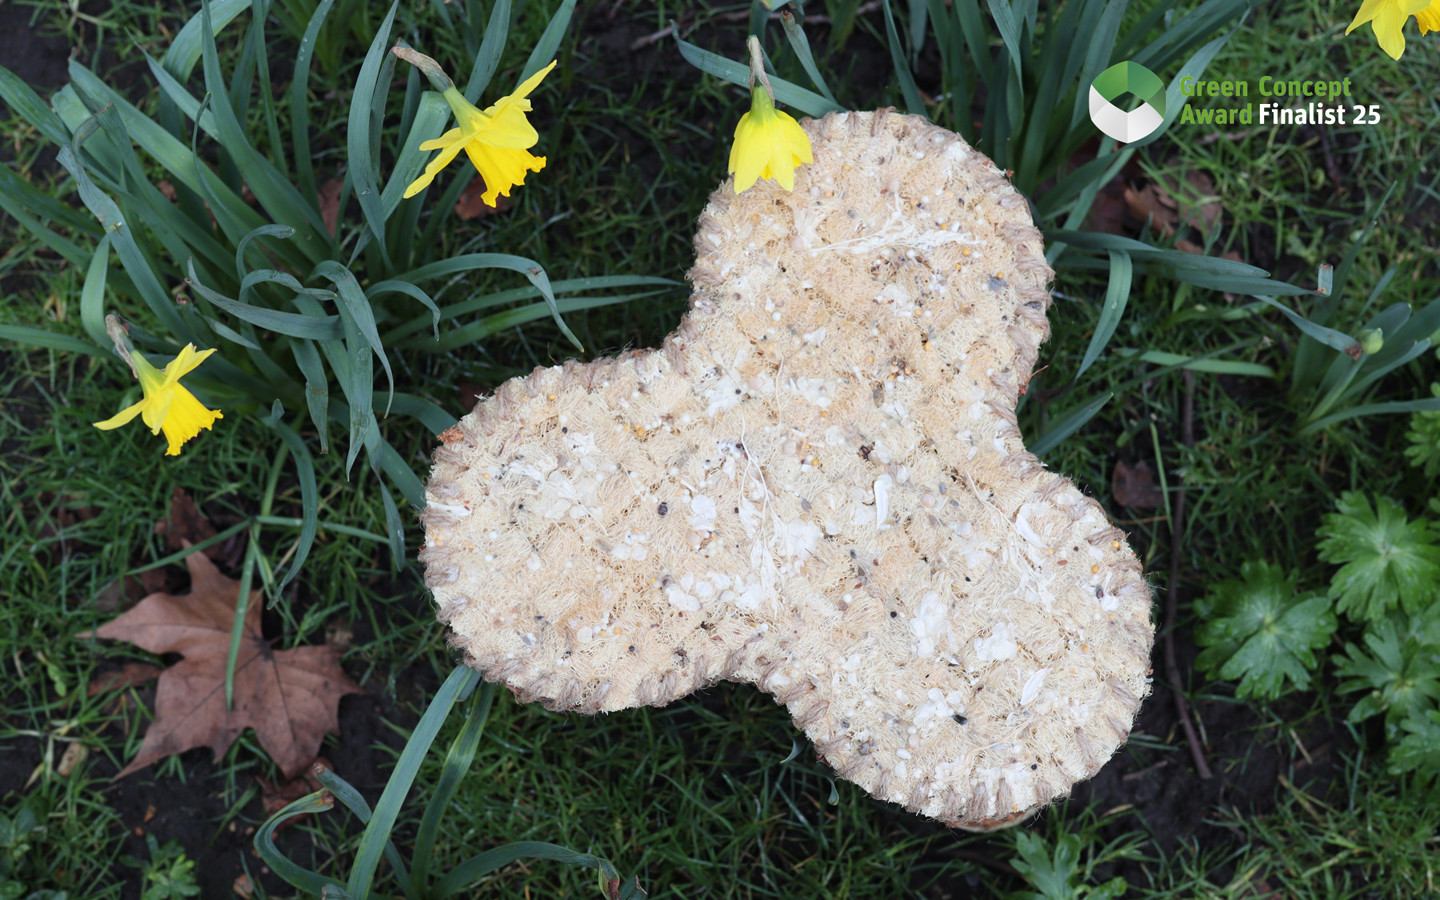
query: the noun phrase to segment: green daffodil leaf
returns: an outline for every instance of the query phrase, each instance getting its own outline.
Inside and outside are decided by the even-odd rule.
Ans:
[[[1206,621],[1196,630],[1196,641],[1206,648],[1197,659],[1197,665],[1220,679],[1238,681],[1237,696],[1276,699],[1286,691],[1286,681],[1302,691],[1310,685],[1310,672],[1318,665],[1314,650],[1327,645],[1338,624],[1327,597],[1312,593],[1297,596],[1298,573],[1285,574],[1282,569],[1264,561],[1247,561],[1242,565],[1241,578],[1219,582],[1197,605],[1197,610]]]

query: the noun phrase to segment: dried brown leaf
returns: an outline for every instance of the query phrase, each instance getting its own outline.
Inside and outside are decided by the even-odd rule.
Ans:
[[[172,493],[166,518],[155,525],[155,533],[164,538],[167,549],[173,552],[178,551],[191,544],[199,543],[215,536],[216,531],[199,509],[191,495],[177,485]],[[204,552],[214,560],[223,551],[217,546],[212,546]]]
[[[482,178],[476,177],[466,186],[453,210],[459,218],[468,220],[491,215],[509,210],[513,204],[509,197],[497,194],[495,205],[486,204],[483,198],[486,188]]]
[[[92,697],[109,691],[121,689],[144,683],[157,677],[163,672],[162,667],[149,663],[135,661],[126,664],[118,670],[105,673],[96,678],[87,688],[87,696]]]
[[[336,233],[338,228],[339,208],[339,198],[343,184],[341,180],[332,178],[320,185],[318,192],[318,198],[322,220],[327,231],[333,237]]]
[[[286,806],[298,799],[319,790],[323,787],[316,774],[319,770],[329,770],[333,767],[325,757],[317,757],[301,776],[274,783],[258,775],[255,780],[261,791],[262,806],[267,819],[273,816]],[[276,833],[301,822],[308,817],[308,814],[289,818],[277,826]]]
[[[153,594],[123,615],[93,632],[80,635],[127,641],[152,653],[179,653],[185,658],[162,673],[157,688],[156,713],[136,758],[116,776],[123,777],[166,756],[208,745],[218,759],[246,727],[254,729],[260,742],[288,778],[296,777],[313,760],[325,733],[338,731],[337,703],[343,695],[362,691],[339,667],[339,651],[326,646],[276,650],[262,637],[260,591],[253,592],[246,612],[234,677],[234,705],[226,709],[224,683],[231,628],[235,615],[239,583],[222,575],[202,553],[185,557],[192,581],[189,595]]]
[[[1141,460],[1132,467],[1122,460],[1117,462],[1112,475],[1112,494],[1116,501],[1122,505],[1136,509],[1152,509],[1164,505],[1164,494],[1155,483],[1153,470],[1148,462]]]

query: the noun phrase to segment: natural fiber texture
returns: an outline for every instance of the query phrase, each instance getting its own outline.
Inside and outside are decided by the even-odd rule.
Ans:
[[[738,196],[723,184],[700,219],[690,312],[661,348],[583,364],[573,361],[504,383],[441,439],[427,491],[425,577],[468,662],[524,699],[586,713],[662,704],[721,679],[752,683],[784,703],[830,765],[874,795],[951,824],[982,824],[1026,814],[1093,774],[1125,739],[1148,682],[1150,595],[1135,557],[1099,506],[1024,450],[1013,409],[1047,333],[1048,267],[1024,200],[993,165],[958,137],[921,120],[880,111],[807,120],[815,162],[799,170],[793,194],[766,182]]]

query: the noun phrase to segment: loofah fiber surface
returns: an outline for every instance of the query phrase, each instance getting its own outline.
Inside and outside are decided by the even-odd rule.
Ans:
[[[720,680],[749,682],[784,704],[828,764],[875,796],[954,825],[986,825],[1026,815],[1094,773],[1125,740],[1148,682],[1151,597],[1137,560],[1099,506],[1024,450],[1013,409],[1047,335],[1048,268],[1025,202],[992,163],[957,136],[921,120],[879,111],[806,120],[816,160],[798,171],[793,194],[765,181],[737,197],[728,182],[716,191],[699,221],[690,311],[662,347],[584,364],[572,361],[503,384],[442,438],[427,488],[425,578],[469,663],[525,700],[586,713],[662,704]]]

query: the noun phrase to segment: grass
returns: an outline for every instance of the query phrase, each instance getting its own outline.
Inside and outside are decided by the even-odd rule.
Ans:
[[[0,747],[26,761],[4,776],[0,811],[13,816],[24,796],[46,812],[28,846],[46,869],[7,856],[0,878],[92,898],[137,894],[138,870],[116,865],[122,854],[148,859],[135,816],[176,782],[209,799],[201,829],[182,837],[199,866],[263,820],[253,777],[278,778],[260,750],[245,738],[213,765],[197,751],[111,786],[148,720],[133,689],[87,698],[83,687],[128,651],[67,638],[104,621],[123,574],[167,554],[152,530],[175,487],[189,492],[218,526],[253,515],[274,459],[271,438],[248,419],[227,420],[178,460],[161,460],[153,438],[137,427],[100,435],[89,424],[113,413],[128,385],[94,359],[6,347],[0,369],[0,491],[7,511],[0,551],[0,659],[6,660]],[[1014,837],[954,834],[869,799],[818,763],[780,708],[750,689],[724,685],[670,707],[584,719],[517,704],[502,692],[476,760],[445,820],[434,871],[507,840],[547,840],[607,857],[655,896],[776,897],[1004,896],[1018,887]],[[1045,459],[1109,505],[1152,573],[1169,570],[1166,510],[1126,510],[1108,501],[1114,460],[1145,460],[1189,492],[1182,588],[1192,597],[1255,554],[1302,572],[1302,585],[1323,585],[1331,572],[1314,557],[1314,529],[1344,488],[1417,498],[1432,490],[1400,458],[1408,416],[1354,421],[1304,439],[1294,435],[1300,412],[1281,380],[1200,374],[1196,380],[1194,448],[1179,441],[1180,374],[1111,352],[1071,385],[1098,317],[1104,285],[1080,273],[1059,281],[1053,333],[1020,419],[1028,435],[1091,396],[1114,391],[1110,405]],[[1348,7],[1320,1],[1258,8],[1211,67],[1216,76],[1255,82],[1262,73],[1304,79],[1349,72],[1383,117],[1374,130],[1262,127],[1222,132],[1177,128],[1143,160],[1151,179],[1200,168],[1212,178],[1226,218],[1216,245],[1301,284],[1344,253],[1392,180],[1402,183],[1355,264],[1361,287],[1395,264],[1400,272],[1382,300],[1420,305],[1439,296],[1436,127],[1434,42],[1414,44],[1400,67],[1378,52],[1366,31],[1342,38]],[[693,220],[722,172],[742,93],[692,73],[664,41],[631,55],[626,44],[692,12],[735,50],[741,26],[718,18],[730,9],[666,5],[610,22],[608,4],[585,8],[561,48],[560,80],[535,105],[548,169],[520,190],[510,212],[441,229],[448,252],[496,249],[535,257],[557,278],[624,273],[681,277],[689,264]],[[1242,898],[1270,889],[1295,897],[1392,897],[1434,892],[1435,822],[1432,788],[1388,776],[1364,732],[1337,737],[1338,771],[1308,783],[1292,769],[1248,810],[1196,804],[1206,839],[1161,835],[1142,809],[1116,811],[1104,797],[1058,804],[1026,828],[1053,849],[1069,833],[1082,837],[1075,887],[1125,873],[1133,896]],[[303,576],[269,615],[286,645],[322,641],[328,625],[354,631],[346,668],[375,692],[387,722],[363,750],[380,768],[361,789],[373,802],[392,758],[452,662],[411,561],[397,569],[384,544],[323,531]],[[1111,347],[1194,356],[1212,352],[1286,373],[1298,334],[1277,316],[1154,277],[1141,277]],[[459,384],[487,386],[570,354],[553,323],[542,320],[443,355],[401,354],[396,377],[455,413],[463,410]],[[1,321],[77,334],[80,274],[24,241],[10,241],[0,259]],[[179,19],[138,4],[112,5],[95,23],[43,2],[33,12],[102,70],[138,60],[128,34],[157,54]],[[1290,737],[1342,718],[1350,705],[1323,675],[1317,691],[1269,708],[1216,768],[1236,779],[1277,753],[1295,756]],[[572,315],[567,320],[591,353],[655,344],[678,320],[685,298],[680,294]],[[283,844],[297,862],[341,874],[357,847],[358,824],[338,808],[287,831]],[[371,480],[348,483],[336,454],[318,460],[323,519],[381,533],[385,519]],[[477,886],[476,894],[582,895],[595,889],[591,871],[543,863],[511,866]],[[843,80],[884,31],[865,16],[843,49],[820,62],[842,99],[865,106],[899,99],[872,79]],[[384,14],[368,11],[329,37],[339,49],[320,53],[316,97],[352,83],[359,55],[341,52]],[[13,117],[0,125],[8,163],[58,194],[63,187],[31,132]],[[1175,770],[1189,763],[1174,734],[1139,735],[1111,766],[1139,772],[1160,754]],[[458,59],[458,37],[436,28],[430,8],[411,4],[406,35],[438,58]],[[441,766],[431,753],[395,831],[402,849],[415,832]],[[1385,397],[1424,396],[1437,368],[1430,354],[1384,381]],[[1185,673],[1202,720],[1234,705],[1227,688]],[[281,481],[274,514],[299,515],[298,487]],[[421,470],[429,436],[392,436]],[[267,553],[281,558],[294,531],[266,526]],[[88,759],[61,775],[60,760],[69,741],[88,747]],[[1352,291],[1337,328],[1359,323],[1364,290]],[[454,294],[513,286],[498,276],[453,287]],[[496,85],[512,83],[525,54],[507,53]],[[339,96],[321,105],[336,119],[328,133],[344,127]],[[437,743],[446,747],[461,723],[448,722]]]

